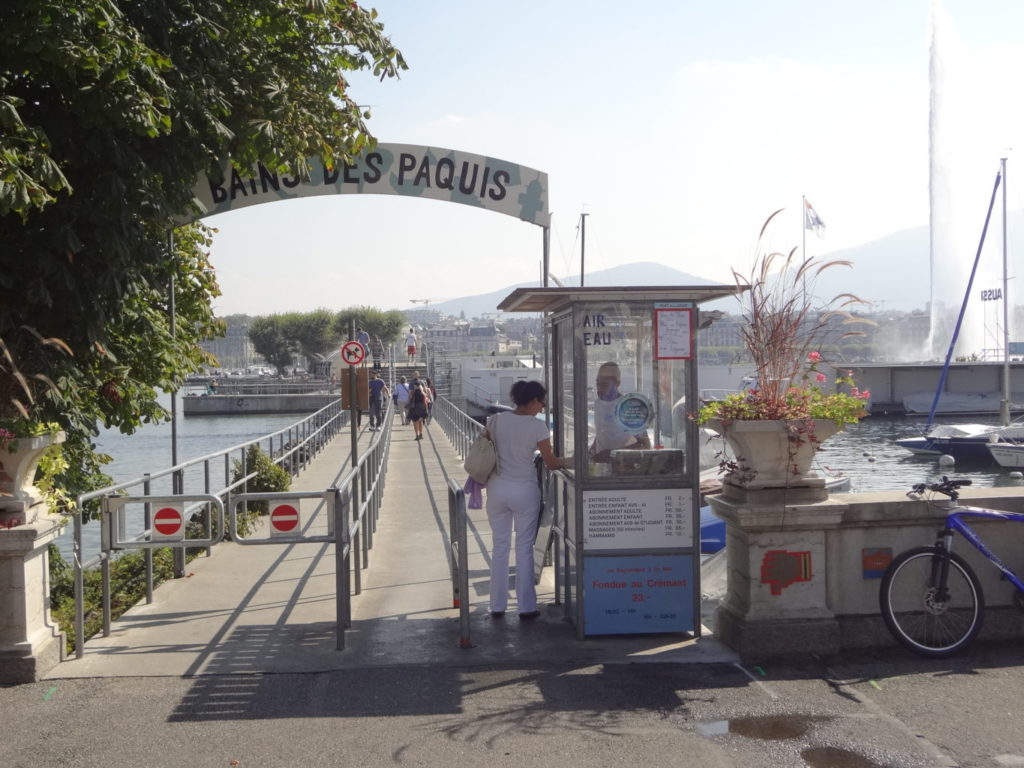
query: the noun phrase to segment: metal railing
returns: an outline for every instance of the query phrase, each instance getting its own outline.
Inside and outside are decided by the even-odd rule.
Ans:
[[[342,410],[339,400],[290,426],[259,438],[160,471],[81,495],[77,499],[77,512],[73,517],[73,532],[76,654],[80,659],[84,652],[84,572],[99,565],[101,569],[104,609],[103,636],[109,636],[110,571],[111,553],[127,547],[113,547],[101,537],[98,553],[85,553],[83,538],[83,512],[91,502],[112,497],[131,496],[139,499],[142,507],[141,531],[128,531],[127,517],[120,511],[117,522],[119,543],[134,537],[137,542],[150,536],[152,503],[168,496],[194,496],[198,502],[185,508],[185,520],[209,507],[209,501],[198,500],[198,496],[215,496],[227,507],[233,494],[245,492],[248,482],[257,476],[248,466],[247,454],[250,447],[257,446],[293,476],[298,475],[349,421],[349,413]],[[352,526],[358,594],[360,564],[366,562],[382,494],[393,410],[389,408],[383,429],[340,486],[341,491],[349,488],[354,500]],[[223,524],[205,540],[177,542],[177,548],[207,548],[224,535]],[[145,547],[146,603],[152,603],[153,580],[152,547]],[[223,480],[213,480],[212,473],[222,466]],[[239,476],[233,479],[233,470],[240,470]]]
[[[459,456],[465,458],[469,447],[484,429],[484,425],[458,408],[449,399],[439,396],[433,410],[433,417],[454,447]]]
[[[468,557],[468,520],[465,495],[464,490],[449,476],[448,483],[449,523],[449,546],[448,550],[453,592],[453,607],[458,608],[460,613],[459,647],[464,649],[473,648],[470,635],[469,580]]]

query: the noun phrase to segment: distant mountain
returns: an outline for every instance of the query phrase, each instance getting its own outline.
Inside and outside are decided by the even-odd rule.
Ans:
[[[689,274],[655,262],[639,262],[586,274],[585,286],[624,286],[709,285],[717,282]],[[430,305],[430,309],[458,317],[462,311],[468,319],[496,312],[496,306],[514,290],[521,287],[537,287],[537,282],[524,282],[493,292],[476,296],[458,298]],[[566,285],[579,285],[579,275],[563,280]]]
[[[894,310],[907,312],[918,309],[925,309],[930,299],[929,231],[926,225],[897,232],[856,247],[824,254],[821,258],[826,261],[835,259],[850,261],[853,268],[838,267],[824,271],[817,282],[817,295],[824,299],[843,293],[851,293],[871,303],[873,311]],[[720,282],[692,275],[658,263],[640,262],[586,274],[586,286],[641,285],[697,285],[716,284]],[[459,298],[436,304],[432,308],[457,316],[464,311],[467,319],[495,312],[497,304],[516,288],[536,285],[536,283],[522,283],[483,295]],[[1024,211],[1011,211],[1007,221],[1010,232],[1024,232]],[[737,301],[732,297],[708,303],[706,308],[736,312]],[[999,224],[994,218],[989,233],[992,242],[998,239]],[[578,285],[580,279],[576,276],[563,281],[568,285]],[[973,258],[973,250],[967,257]]]
[[[817,282],[817,295],[826,300],[841,293],[850,293],[870,303],[874,311],[893,310],[907,312],[917,309],[925,309],[930,299],[929,232],[927,225],[900,231],[853,248],[828,253],[822,256],[823,261],[843,260],[852,262],[852,268],[837,267],[823,271]]]

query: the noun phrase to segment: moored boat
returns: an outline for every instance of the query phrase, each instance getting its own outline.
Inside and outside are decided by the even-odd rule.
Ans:
[[[1011,443],[1024,440],[1024,423],[1018,421],[1006,426],[1001,426],[978,424],[956,424],[938,425],[923,436],[897,439],[895,443],[901,447],[919,455],[949,455],[959,460],[989,461],[991,457],[988,449],[989,443],[1000,442]]]
[[[992,459],[996,461],[1001,467],[1013,469],[1024,468],[1024,444],[1018,443],[994,442],[986,445]]]

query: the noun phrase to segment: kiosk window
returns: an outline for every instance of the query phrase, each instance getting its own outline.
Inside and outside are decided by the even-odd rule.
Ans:
[[[583,355],[588,409],[588,471],[593,476],[680,475],[685,472],[687,413],[684,393],[689,361],[682,359],[654,359],[653,314],[650,304],[621,302],[602,304],[588,303],[578,309],[576,316],[576,338]]]

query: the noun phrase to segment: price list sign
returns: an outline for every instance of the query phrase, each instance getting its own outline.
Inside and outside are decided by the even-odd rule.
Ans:
[[[694,513],[691,489],[630,489],[618,491],[588,491],[583,493],[584,544],[588,551],[607,550],[671,548],[687,548],[693,546],[693,529]]]

